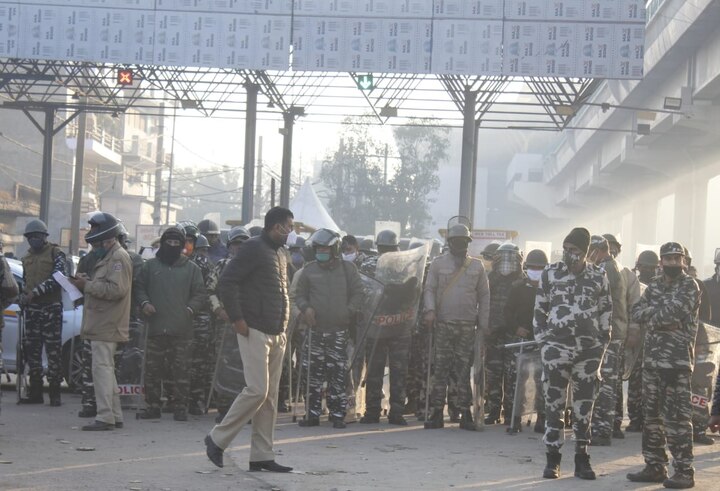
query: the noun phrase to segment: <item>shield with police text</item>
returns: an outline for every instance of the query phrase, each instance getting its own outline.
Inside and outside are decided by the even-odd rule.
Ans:
[[[371,336],[387,333],[404,328],[412,328],[416,323],[421,295],[427,257],[430,245],[426,244],[421,247],[405,251],[385,253],[378,258],[375,278],[382,283],[384,288],[382,297],[370,324]]]

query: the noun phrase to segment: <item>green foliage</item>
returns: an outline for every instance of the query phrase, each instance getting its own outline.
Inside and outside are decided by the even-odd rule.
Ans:
[[[348,120],[337,151],[324,162],[321,179],[330,192],[328,206],[333,217],[344,230],[360,235],[373,234],[375,220],[390,220],[401,222],[403,235],[423,236],[431,217],[428,210],[431,200],[427,197],[439,188],[438,170],[440,162],[447,158],[448,138],[449,130],[428,125],[399,127],[392,131],[397,154],[388,158],[391,169],[385,176],[385,154],[387,147],[371,135],[369,125],[362,120]]]

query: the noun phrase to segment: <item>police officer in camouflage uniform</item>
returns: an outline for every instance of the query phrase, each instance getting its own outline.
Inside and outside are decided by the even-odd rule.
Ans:
[[[48,233],[46,224],[40,220],[32,220],[27,224],[24,234],[30,246],[29,252],[22,258],[23,270],[23,293],[20,300],[26,319],[26,331],[24,346],[29,367],[30,384],[28,397],[21,400],[20,404],[43,404],[43,376],[42,351],[44,346],[48,364],[47,379],[48,377],[50,406],[61,406],[60,385],[63,379],[62,364],[62,325],[63,309],[61,288],[52,276],[54,272],[66,273],[66,256],[58,246],[47,241]]]
[[[561,448],[564,442],[564,423],[563,418],[567,401],[568,385],[572,388],[573,430],[576,442],[575,449],[575,476],[584,479],[595,479],[587,450],[591,434],[590,427],[593,405],[598,392],[603,355],[611,336],[612,303],[607,276],[603,270],[586,261],[590,240],[590,233],[585,228],[574,228],[563,241],[563,260],[547,267],[542,274],[536,298],[534,318],[534,336],[540,347],[543,370],[543,391],[545,400],[546,428],[543,440],[547,448],[547,464],[543,474],[544,478],[558,478],[560,474]]]
[[[643,424],[643,404],[642,369],[643,349],[645,334],[643,325],[634,321],[631,314],[629,318],[627,348],[638,354],[628,380],[628,399],[627,403],[629,423],[624,431],[631,432],[642,432]],[[639,254],[634,269],[640,284],[641,294],[657,275],[660,259],[654,251],[646,250]]]
[[[602,379],[598,396],[595,402],[592,418],[592,445],[599,446],[607,446],[611,444],[615,421],[618,381],[622,379],[621,374],[620,358],[627,332],[627,308],[626,299],[627,291],[625,279],[620,272],[617,262],[610,254],[609,242],[603,236],[592,235],[588,259],[605,272],[609,282],[612,301],[612,337],[604,356],[601,371]]]
[[[188,412],[192,415],[202,415],[205,411],[205,404],[210,386],[210,380],[214,369],[215,353],[215,345],[211,306],[209,299],[193,316],[193,341],[190,371],[190,384],[188,404]],[[207,290],[213,284],[217,284],[217,278],[213,278],[215,271],[207,255],[207,250],[210,246],[207,239],[200,232],[198,227],[191,221],[185,221],[177,224],[184,229],[186,236],[185,255],[189,257],[190,261],[199,267],[202,274],[203,282]]]
[[[348,261],[342,260],[340,245],[341,239],[338,233],[328,229],[320,229],[311,236],[310,242],[315,254],[315,260],[304,266],[294,298],[295,303],[312,332],[309,337],[310,347],[310,361],[308,414],[298,425],[305,427],[318,426],[322,408],[322,386],[327,381],[326,400],[333,428],[346,428],[345,419],[347,403],[346,385],[347,365],[347,349],[350,328],[362,304],[364,288],[356,267]]]
[[[407,323],[401,327],[383,328],[376,326],[371,326],[365,341],[367,370],[366,391],[366,411],[359,423],[366,424],[378,423],[380,418],[383,382],[386,360],[389,360],[390,382],[390,411],[388,415],[388,423],[395,425],[408,425],[403,415],[406,399],[406,382],[411,341],[411,327]],[[378,256],[369,256],[359,269],[361,273],[374,278],[378,259],[383,254],[399,251],[399,243],[397,235],[389,230],[382,230],[378,235],[375,242],[378,250]]]
[[[643,323],[646,328],[643,363],[643,386],[644,420],[642,450],[646,465],[640,472],[627,474],[627,479],[636,482],[662,482],[665,487],[677,489],[694,487],[692,428],[691,379],[694,363],[694,348],[698,325],[699,291],[695,280],[686,274],[683,268],[684,248],[677,242],[668,242],[661,247],[660,254],[663,273],[651,281],[640,300],[632,309],[632,317],[637,322]],[[666,467],[668,460],[665,448],[666,443],[673,457],[674,475],[668,479]]]
[[[508,370],[515,364],[515,355],[511,352],[505,353],[504,345],[512,341],[513,337],[506,327],[504,310],[513,284],[523,277],[521,253],[517,245],[510,243],[503,243],[493,253],[493,269],[488,275],[490,291],[490,305],[489,330],[486,334],[487,350],[485,359],[487,400],[488,415],[485,420],[485,424],[496,424],[500,418],[501,408],[504,413],[504,421],[506,425],[511,425],[512,405],[513,396],[507,389],[515,382],[506,378]]]
[[[236,333],[231,323],[218,294],[218,280],[227,265],[237,253],[241,245],[251,237],[246,227],[236,226],[227,233],[227,257],[219,260],[214,267],[214,274],[210,276],[207,288],[212,311],[216,320],[216,336],[215,351],[218,357],[221,352],[223,341],[237,344]],[[217,424],[221,421],[234,400],[236,395],[227,394],[222,392],[216,392],[215,400],[218,412],[216,419]],[[239,371],[242,367],[242,361],[238,350],[237,356],[233,358],[223,358],[223,363],[233,363]],[[244,386],[244,381],[240,385]]]
[[[636,274],[628,268],[619,266],[620,272],[624,279],[626,284],[626,309],[628,322],[628,326],[622,344],[618,361],[619,372],[620,376],[617,377],[615,419],[612,437],[614,439],[624,439],[625,436],[622,430],[622,425],[624,413],[624,396],[623,375],[625,368],[625,346],[631,331],[638,329],[638,325],[630,321],[630,309],[641,298],[641,286]],[[622,246],[615,236],[611,234],[603,234],[603,237],[608,241],[610,254],[616,260],[621,251]],[[616,333],[612,334],[616,339]]]
[[[162,234],[160,248],[155,257],[144,263],[135,285],[135,294],[144,315],[148,320],[145,372],[145,394],[147,409],[141,414],[140,419],[158,419],[162,416],[160,407],[163,377],[170,377],[173,387],[173,412],[175,421],[187,421],[187,402],[190,383],[189,370],[193,344],[193,316],[207,307],[208,300],[201,269],[182,254],[185,247],[185,230],[173,225]]]
[[[424,320],[427,327],[433,329],[434,345],[433,365],[434,369],[431,384],[430,415],[424,426],[426,430],[444,427],[443,415],[451,368],[457,376],[458,405],[461,415],[460,428],[467,430],[476,430],[471,409],[472,397],[470,378],[477,325],[481,329],[487,328],[490,308],[490,294],[487,276],[480,260],[468,256],[468,245],[471,241],[470,231],[465,225],[457,224],[451,227],[448,233],[449,252],[433,260],[429,270],[424,292]]]

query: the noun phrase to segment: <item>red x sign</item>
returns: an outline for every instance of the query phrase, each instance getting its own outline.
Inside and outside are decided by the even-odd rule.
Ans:
[[[132,70],[128,69],[119,69],[117,73],[117,80],[119,85],[125,86],[129,86],[133,84],[134,80],[134,74]]]

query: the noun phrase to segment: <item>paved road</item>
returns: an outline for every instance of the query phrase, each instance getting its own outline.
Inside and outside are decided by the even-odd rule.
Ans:
[[[139,421],[128,411],[124,430],[97,433],[81,432],[78,427],[88,422],[75,416],[80,408],[78,395],[63,394],[64,405],[58,409],[46,406],[18,406],[14,404],[14,393],[5,391],[0,422],[0,489],[17,490],[288,490],[382,490],[553,489],[581,490],[586,489],[661,489],[661,486],[643,486],[627,482],[624,474],[641,466],[640,435],[634,434],[610,447],[591,449],[593,466],[600,477],[594,483],[573,478],[572,445],[568,445],[561,480],[550,481],[540,478],[545,459],[540,437],[528,429],[516,436],[507,435],[502,426],[489,427],[483,432],[468,432],[451,425],[442,430],[423,430],[421,424],[414,421],[408,427],[350,424],[346,430],[333,430],[327,422],[316,428],[301,429],[283,415],[279,420],[276,436],[279,463],[296,466],[297,472],[285,475],[247,472],[249,428],[244,429],[226,455],[226,468],[218,469],[207,460],[202,440],[213,424],[214,414],[196,417],[185,423],[174,422],[169,414],[160,421]],[[720,489],[720,440],[715,446],[697,448],[697,489]],[[79,451],[84,447],[95,448],[91,451]]]

